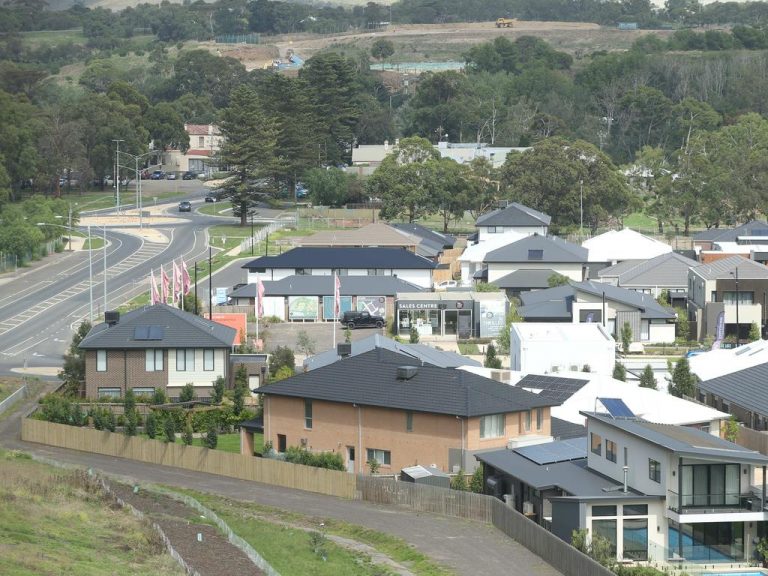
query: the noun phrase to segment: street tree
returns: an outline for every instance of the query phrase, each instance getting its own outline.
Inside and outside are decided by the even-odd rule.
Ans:
[[[68,350],[64,356],[64,361],[62,369],[57,376],[64,382],[64,390],[67,395],[78,396],[85,382],[85,351],[78,348],[83,338],[87,335],[91,328],[90,322],[84,321],[78,326],[77,330],[73,336]]]
[[[644,369],[640,377],[640,387],[653,389],[656,390],[658,389],[657,382],[653,369],[650,364],[647,364]]]
[[[672,374],[671,382],[669,386],[669,392],[670,394],[681,398],[685,396],[690,397],[694,396],[695,386],[695,381],[696,377],[690,372],[690,367],[687,357],[682,357],[676,363],[673,370],[671,370]]]

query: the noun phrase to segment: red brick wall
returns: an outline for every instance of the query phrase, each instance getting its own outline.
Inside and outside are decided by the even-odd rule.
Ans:
[[[145,369],[145,349],[136,350],[107,350],[107,372],[96,372],[96,365],[97,350],[86,350],[86,369],[85,373],[86,383],[86,398],[98,398],[98,388],[105,387],[119,388],[122,396],[126,388],[149,387],[165,390],[168,377],[168,358],[167,351],[163,351],[163,371],[147,372]]]

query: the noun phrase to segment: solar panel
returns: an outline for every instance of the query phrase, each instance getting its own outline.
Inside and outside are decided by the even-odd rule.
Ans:
[[[546,398],[562,403],[568,399],[588,382],[588,380],[573,378],[558,377],[545,375],[527,375],[516,384],[519,387],[541,390],[540,397]]]
[[[160,326],[149,326],[149,340],[162,340],[164,336],[164,327]]]
[[[543,260],[543,249],[529,249],[528,252],[528,260]]]
[[[140,341],[151,340],[162,340],[164,336],[164,327],[160,326],[137,326],[134,330],[134,340]]]
[[[513,450],[518,454],[540,465],[545,465],[585,458],[587,457],[587,441],[586,437],[581,437],[522,447]]]
[[[614,418],[635,418],[634,414],[624,402],[623,400],[616,398],[598,398],[609,414]]]

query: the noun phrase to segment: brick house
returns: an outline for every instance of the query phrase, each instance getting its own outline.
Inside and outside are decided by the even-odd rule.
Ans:
[[[550,440],[550,406],[558,404],[555,400],[541,398],[533,393],[459,369],[439,367],[423,362],[416,365],[413,357],[377,347],[369,352],[344,358],[329,365],[259,388],[257,392],[264,395],[264,441],[272,443],[274,449],[282,453],[290,446],[299,446],[315,452],[333,451],[341,454],[350,473],[365,473],[371,460],[378,460],[382,474],[395,474],[405,467],[416,465],[434,466],[444,471],[471,470],[477,465],[473,455],[483,451]],[[241,445],[245,454],[253,454],[252,435],[244,431]]]
[[[95,325],[81,342],[79,348],[85,350],[85,378],[86,398],[96,398],[104,396],[121,397],[129,387],[137,394],[151,394],[162,388],[171,399],[178,397],[182,387],[191,382],[199,399],[210,396],[212,383],[220,376],[228,379],[230,354],[237,330],[164,304],[159,304],[130,311],[121,317],[115,312],[112,321]]]

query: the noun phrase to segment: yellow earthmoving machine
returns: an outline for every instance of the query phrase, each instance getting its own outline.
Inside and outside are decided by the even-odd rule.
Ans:
[[[497,28],[501,28],[505,27],[508,28],[512,28],[516,22],[516,19],[506,18],[498,18],[495,23]]]

